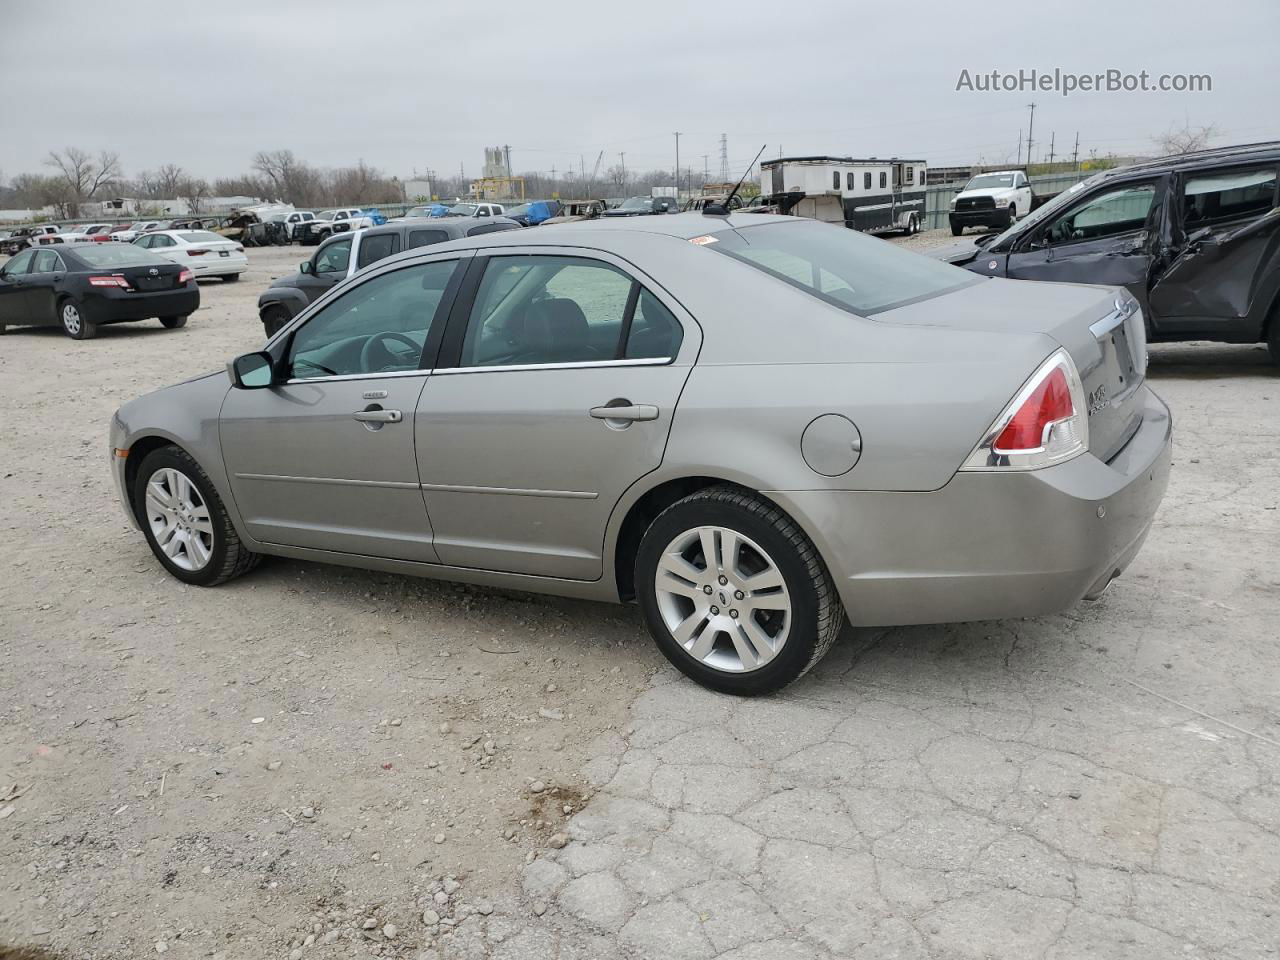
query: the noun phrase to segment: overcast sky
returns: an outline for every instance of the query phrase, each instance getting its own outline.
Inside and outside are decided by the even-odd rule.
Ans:
[[[509,144],[517,173],[593,163],[603,149],[602,171],[625,154],[628,169],[671,168],[678,129],[682,165],[719,171],[719,135],[728,134],[731,165],[739,170],[764,143],[767,155],[817,153],[918,156],[935,164],[1012,161],[1034,99],[1036,143],[1069,155],[1078,130],[1082,154],[1150,152],[1152,136],[1176,124],[1217,124],[1220,144],[1279,138],[1280,4],[1275,0],[1204,0],[944,3],[928,0],[767,2],[508,2],[267,0],[254,5],[115,0],[42,4],[0,0],[0,178],[39,169],[48,149],[68,146],[119,151],[126,175],[172,161],[208,179],[248,171],[255,150],[286,148],[319,167],[364,161],[401,178],[430,169],[478,175],[485,145]],[[959,75],[1033,68],[1088,73],[1107,70],[1210,74],[1211,93],[957,93]]]

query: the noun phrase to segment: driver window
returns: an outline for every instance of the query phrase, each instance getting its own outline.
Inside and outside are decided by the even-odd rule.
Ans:
[[[633,279],[612,266],[585,258],[550,256],[493,257],[488,264],[472,310],[462,349],[461,366],[495,366],[604,361],[616,358]]]
[[[319,311],[298,330],[291,341],[288,357],[292,380],[418,370],[424,346],[457,261],[451,260],[416,265],[375,277],[355,287]]]
[[[345,273],[349,264],[351,241],[348,239],[335,242],[324,247],[317,253],[313,272],[317,274],[340,273]]]
[[[1100,239],[1139,231],[1144,228],[1155,198],[1155,185],[1148,183],[1126,185],[1098,193],[1050,222],[1046,229],[1045,238],[1051,246]]]

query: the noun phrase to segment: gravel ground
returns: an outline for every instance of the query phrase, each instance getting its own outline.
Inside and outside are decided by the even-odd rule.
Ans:
[[[1261,348],[1194,344],[1153,347],[1150,381],[1175,410],[1175,465],[1168,496],[1143,553],[1101,602],[1035,620],[874,631],[849,631],[817,671],[772,700],[740,702],[701,691],[661,664],[633,610],[276,560],[219,590],[191,589],[164,575],[115,503],[104,453],[110,411],[140,393],[214,367],[261,342],[254,304],[263,285],[305,255],[296,249],[255,251],[240,285],[203,284],[203,308],[178,332],[152,324],[105,327],[98,339],[76,344],[55,330],[14,329],[0,341],[0,526],[8,575],[0,584],[0,944],[35,944],[72,958],[400,956],[422,958],[934,958],[1273,958],[1280,939],[1280,662],[1275,625],[1280,618],[1280,378]]]

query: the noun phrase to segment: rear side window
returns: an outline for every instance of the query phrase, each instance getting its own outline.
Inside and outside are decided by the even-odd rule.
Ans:
[[[394,233],[385,233],[366,236],[362,239],[357,257],[357,269],[361,268],[398,252],[398,235]]]
[[[1275,202],[1277,179],[1276,169],[1274,168],[1218,172],[1188,178],[1184,188],[1184,221],[1186,226],[1192,228],[1216,222],[1263,214],[1270,210]]]
[[[413,248],[443,242],[450,238],[446,230],[433,229],[426,230],[410,230],[407,237],[407,248]]]
[[[640,288],[629,331],[624,355],[626,359],[659,359],[674,358],[678,353],[682,341],[683,329],[673,315],[646,289]]]
[[[704,247],[730,257],[832,305],[863,317],[965,287],[982,280],[965,270],[905,250],[855,231],[798,218],[794,223],[773,223],[716,233],[717,242]]]

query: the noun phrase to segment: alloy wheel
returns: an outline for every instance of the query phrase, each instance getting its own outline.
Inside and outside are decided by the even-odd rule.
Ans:
[[[676,536],[661,553],[654,584],[659,613],[671,635],[691,657],[706,666],[724,672],[738,673],[756,671],[774,659],[786,643],[792,620],[792,602],[784,577],[774,561],[759,544],[734,530],[720,526],[698,526]]]
[[[179,470],[167,467],[156,471],[147,482],[145,500],[147,521],[158,546],[171,563],[184,570],[196,573],[209,563],[213,550],[213,527],[207,506],[191,479]]]
[[[81,318],[77,307],[71,303],[65,303],[62,309],[62,320],[64,327],[68,333],[74,336],[79,335],[81,328]]]

